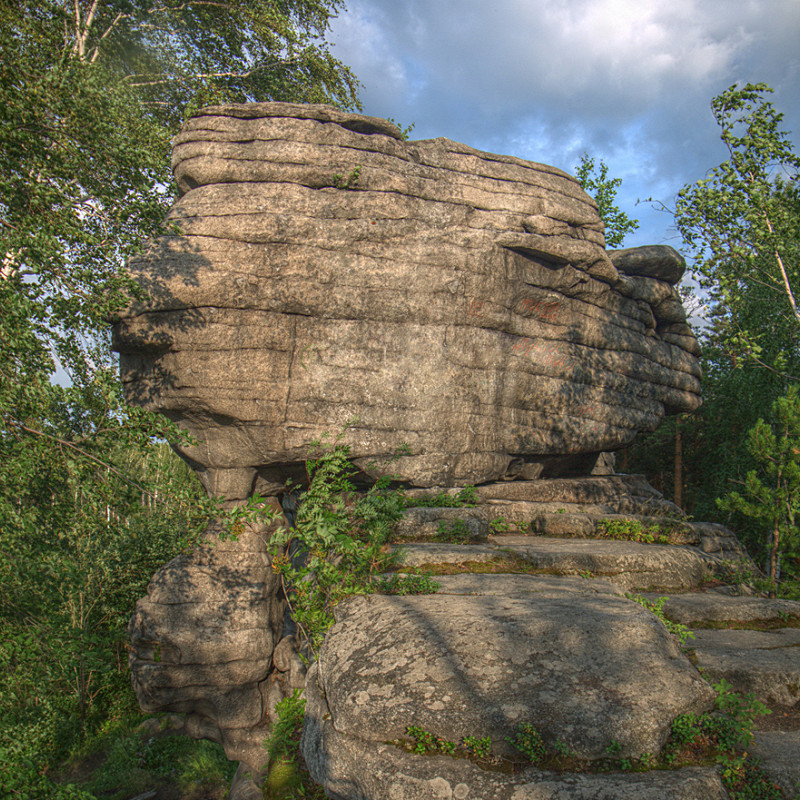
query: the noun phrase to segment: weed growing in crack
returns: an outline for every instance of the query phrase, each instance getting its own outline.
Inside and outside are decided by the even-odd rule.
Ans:
[[[663,607],[669,598],[665,596],[660,597],[655,601],[651,601],[637,594],[625,593],[627,598],[641,605],[660,619],[671,633],[677,637],[683,647],[688,639],[695,639],[695,634],[688,628],[682,624],[674,622],[668,619],[663,611]]]
[[[361,169],[361,165],[357,165],[345,178],[341,173],[334,174],[332,181],[334,188],[345,190],[355,190],[359,180]]]
[[[434,593],[440,588],[440,584],[431,577],[430,572],[421,574],[394,574],[387,578],[381,578],[372,585],[376,593],[391,595],[403,595],[430,594]]]
[[[630,541],[641,543],[669,543],[668,537],[662,535],[658,524],[647,526],[643,525],[639,520],[631,519],[614,519],[604,518],[597,521],[597,533],[600,538],[610,538],[615,540]]]
[[[417,497],[407,497],[405,500],[405,507],[442,507],[446,508],[475,507],[478,503],[480,499],[474,486],[466,486],[453,495],[443,491],[433,495],[425,493]]]
[[[476,758],[488,758],[491,748],[491,737],[481,737],[467,736],[462,739],[463,746]]]
[[[277,715],[269,737],[263,742],[269,757],[269,770],[264,786],[264,800],[295,800],[295,798],[308,798],[308,800],[325,800],[324,789],[314,784],[304,764],[300,750],[300,740],[306,702],[299,689],[295,689],[293,696],[284,698],[276,704]]]
[[[540,764],[547,754],[547,749],[541,736],[534,726],[526,723],[521,723],[518,727],[514,737],[507,737],[507,741],[521,753],[527,757],[533,765]]]

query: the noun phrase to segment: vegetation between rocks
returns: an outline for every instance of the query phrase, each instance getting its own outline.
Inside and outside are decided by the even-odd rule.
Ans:
[[[668,741],[659,754],[643,753],[637,756],[621,756],[622,745],[612,739],[602,759],[590,760],[579,757],[566,741],[557,738],[547,742],[534,725],[520,722],[513,736],[506,737],[506,741],[525,759],[515,760],[493,752],[491,737],[468,735],[456,742],[441,737],[418,726],[407,726],[406,733],[409,738],[391,742],[407,751],[421,755],[440,754],[469,759],[484,769],[517,772],[530,765],[556,772],[641,772],[656,769],[670,769],[695,765],[718,764],[723,782],[733,800],[783,800],[783,792],[763,774],[757,760],[749,756],[745,749],[752,739],[756,717],[771,712],[751,694],[743,696],[732,691],[730,685],[724,679],[713,686],[717,694],[713,710],[702,714],[683,714],[673,720]]]
[[[405,505],[403,493],[390,489],[391,475],[383,474],[365,493],[357,493],[353,478],[357,471],[348,459],[350,448],[342,443],[343,431],[335,439],[314,442],[315,457],[306,461],[308,488],[301,493],[294,528],[282,528],[271,535],[268,545],[272,555],[272,569],[281,576],[286,598],[308,653],[315,656],[327,630],[334,622],[333,607],[347,596],[372,592],[406,594],[435,591],[438,586],[426,576],[403,576],[381,577],[396,563],[399,553],[389,548],[395,525],[402,515]]]

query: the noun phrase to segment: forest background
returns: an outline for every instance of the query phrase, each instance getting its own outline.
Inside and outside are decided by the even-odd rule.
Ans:
[[[21,798],[96,797],[122,778],[130,786],[144,775],[198,787],[205,779],[223,786],[231,775],[219,752],[194,742],[147,743],[135,731],[141,718],[128,683],[125,625],[154,570],[194,542],[215,510],[184,465],[163,442],[183,435],[166,421],[125,405],[108,339],[108,320],[139,291],[124,272],[124,261],[157,231],[173,198],[168,143],[187,114],[204,104],[256,100],[326,102],[357,111],[359,83],[353,73],[332,55],[324,38],[331,18],[341,7],[336,0],[87,0],[0,3],[0,608],[0,795]],[[800,280],[800,166],[764,85],[747,86],[721,94],[711,105],[731,159],[682,191],[671,209],[701,288],[693,300],[702,325],[705,404],[694,414],[672,420],[619,456],[618,469],[639,470],[694,517],[731,523],[757,560],[783,580],[781,591],[792,595],[800,564],[795,512],[800,504],[800,409],[791,389],[800,379],[799,318],[793,291]],[[614,205],[617,185],[597,153],[576,167],[585,186],[604,206],[609,235],[623,237],[632,222]],[[69,770],[100,748],[108,768],[93,777]],[[747,433],[766,415],[759,433]]]

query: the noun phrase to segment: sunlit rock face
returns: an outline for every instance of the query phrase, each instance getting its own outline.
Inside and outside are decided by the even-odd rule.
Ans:
[[[307,454],[309,442],[357,417],[345,438],[360,466],[389,455],[405,442],[411,451],[392,470],[410,483],[423,486],[480,483],[515,474],[589,472],[598,453],[628,445],[639,431],[654,430],[665,413],[690,412],[700,404],[698,348],[674,286],[683,272],[683,260],[668,246],[606,252],[598,210],[573,177],[555,168],[509,156],[489,154],[443,138],[406,143],[391,123],[322,106],[267,103],[204,108],[188,121],[174,142],[174,172],[182,195],[168,216],[175,230],[153,242],[129,267],[151,295],[145,304],[132,307],[114,329],[128,399],[174,418],[198,443],[181,449],[212,493],[237,498],[253,492],[274,493]]]

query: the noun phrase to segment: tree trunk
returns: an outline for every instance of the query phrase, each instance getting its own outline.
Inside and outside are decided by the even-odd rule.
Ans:
[[[780,541],[780,535],[779,522],[775,520],[772,538],[772,545],[770,557],[770,565],[769,576],[773,581],[777,581],[778,554]],[[769,590],[769,598],[776,598],[776,592],[774,587]]]

